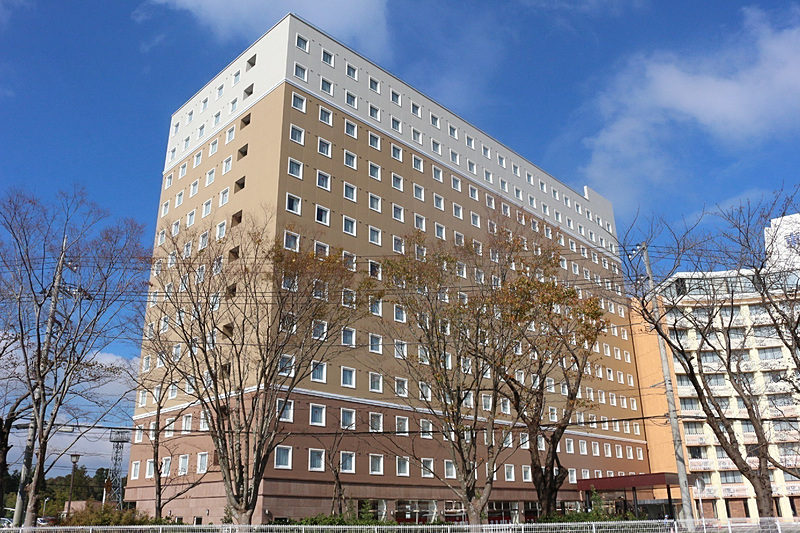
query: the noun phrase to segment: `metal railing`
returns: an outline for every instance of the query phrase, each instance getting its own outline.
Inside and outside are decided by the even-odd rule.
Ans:
[[[459,525],[353,525],[339,526],[317,525],[260,525],[256,526],[220,525],[148,525],[126,526],[62,526],[27,528],[5,528],[2,533],[195,533],[702,533],[800,533],[800,523],[777,518],[764,519],[712,519],[693,521],[653,520],[645,521],[581,522],[507,524]]]

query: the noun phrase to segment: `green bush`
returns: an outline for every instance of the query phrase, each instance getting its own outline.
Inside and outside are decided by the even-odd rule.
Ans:
[[[73,512],[66,519],[62,520],[61,525],[72,526],[139,525],[162,524],[171,523],[165,519],[157,520],[146,515],[135,509],[119,510],[111,505],[104,505],[102,506],[89,506],[85,509]]]
[[[312,517],[308,517],[295,521],[291,521],[290,524],[303,525],[345,526],[356,525],[394,525],[395,521],[383,521],[372,518],[357,518],[345,515],[328,515],[320,514]]]

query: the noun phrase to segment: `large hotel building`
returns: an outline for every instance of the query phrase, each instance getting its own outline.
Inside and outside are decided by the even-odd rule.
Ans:
[[[558,496],[565,508],[576,508],[585,496],[576,489],[578,481],[650,472],[627,305],[620,285],[617,235],[611,203],[589,187],[575,191],[474,126],[321,31],[289,14],[219,73],[174,113],[170,124],[159,208],[155,255],[165,254],[166,236],[200,220],[220,236],[236,230],[234,222],[269,205],[275,210],[275,238],[281,238],[288,227],[303,240],[324,238],[330,246],[347,250],[361,258],[393,255],[393,236],[410,234],[416,227],[439,239],[478,238],[487,232],[486,216],[522,221],[561,249],[563,273],[612,294],[602,302],[610,325],[594,348],[591,373],[583,382],[584,411],[563,437],[559,457],[570,474]],[[289,436],[267,466],[253,521],[257,523],[329,512],[334,478],[311,455],[320,447],[312,432],[331,431],[340,411],[353,412],[359,421],[378,411],[391,427],[398,416],[409,418],[409,440],[420,434],[419,422],[391,385],[376,387],[369,374],[383,357],[389,374],[393,358],[389,352],[366,342],[368,330],[355,326],[360,341],[352,352],[328,361],[326,373],[301,384],[295,394],[293,421],[284,422]],[[154,467],[149,439],[154,431],[161,431],[163,476],[173,485],[205,475],[200,484],[166,504],[164,513],[188,523],[220,523],[225,509],[224,489],[214,465],[212,439],[203,436],[201,414],[181,386],[172,386],[161,414],[162,428],[153,428],[153,391],[143,387],[137,394],[134,437],[125,499],[152,513],[154,502]],[[440,480],[375,446],[362,435],[342,442],[342,482],[353,507],[373,509],[381,517],[400,521],[461,520],[464,516],[453,494]],[[517,450],[501,465],[487,511],[489,521],[530,521],[539,514],[526,442],[514,441]],[[428,467],[440,474],[447,468],[440,436],[421,444],[430,448]],[[159,372],[159,354],[142,353],[142,376]],[[334,415],[310,420],[309,413],[322,410]],[[161,324],[153,306],[147,322]],[[554,406],[559,402],[559,391],[553,388]],[[371,359],[377,363],[367,368],[362,362]]]

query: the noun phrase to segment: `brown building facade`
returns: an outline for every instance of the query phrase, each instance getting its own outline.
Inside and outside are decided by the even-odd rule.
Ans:
[[[611,325],[598,343],[581,392],[585,405],[561,443],[560,460],[571,473],[559,496],[565,507],[576,507],[583,498],[576,490],[577,480],[649,472],[645,431],[627,305],[621,294],[617,241],[611,204],[589,188],[575,192],[467,122],[310,25],[289,14],[172,115],[154,254],[169,265],[168,237],[198,227],[207,228],[206,239],[224,239],[242,217],[266,207],[274,213],[274,234],[289,246],[321,245],[347,250],[357,258],[357,269],[369,269],[369,261],[403,251],[397,239],[417,229],[442,240],[482,239],[493,219],[512,219],[561,247],[563,272],[589,290],[598,286],[612,295],[602,302]],[[392,311],[387,304],[375,316],[355,325],[342,342],[352,343],[353,351],[331,360],[297,390],[284,422],[288,437],[276,451],[263,481],[253,523],[327,513],[331,508],[333,477],[321,457],[338,453],[345,494],[353,507],[374,509],[375,515],[404,522],[463,519],[463,512],[446,483],[450,467],[443,438],[425,430],[425,415],[399,396],[420,393],[394,362],[395,340],[386,338],[374,321],[391,320]],[[160,432],[162,478],[173,493],[202,475],[202,482],[165,505],[165,514],[193,523],[219,523],[225,512],[225,500],[211,441],[204,433],[203,415],[185,391],[192,383],[164,383],[158,391],[143,386],[138,393],[126,499],[152,513],[155,475],[150,438]],[[515,430],[512,445],[503,456],[486,518],[491,522],[532,520],[538,514],[528,455],[528,441]],[[166,354],[142,352],[142,376],[157,375]],[[147,331],[170,328],[153,306],[146,325]],[[166,398],[157,423],[153,420],[155,396]],[[342,431],[353,433],[334,446],[333,439]],[[559,405],[559,391],[553,388],[553,405]],[[379,419],[382,431],[370,431]]]

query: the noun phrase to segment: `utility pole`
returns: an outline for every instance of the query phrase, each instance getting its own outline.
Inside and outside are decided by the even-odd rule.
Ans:
[[[37,417],[43,421],[46,402],[43,391],[40,386],[42,382],[42,365],[49,357],[53,331],[55,325],[58,300],[66,258],[67,235],[65,231],[50,293],[51,302],[47,320],[44,342],[42,349],[38,356],[34,376],[36,383],[33,393],[33,405],[23,457],[23,461],[13,519],[13,527],[21,527],[23,518],[24,506],[30,496],[27,492],[30,481],[31,469],[37,430]]]
[[[663,338],[657,334],[657,338],[661,361],[668,409],[668,416],[671,428],[674,447],[682,507],[681,512],[681,519],[688,521],[693,520],[693,501],[690,493],[682,440],[678,421],[670,367],[666,348]],[[647,276],[649,292],[652,296],[651,302],[653,313],[659,324],[661,320],[659,296],[655,286],[646,241],[637,246],[635,251],[629,255],[629,259],[633,259],[641,250]]]

